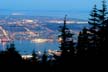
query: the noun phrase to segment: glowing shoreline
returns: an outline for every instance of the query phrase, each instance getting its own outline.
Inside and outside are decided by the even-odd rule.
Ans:
[[[38,38],[40,39],[33,39],[32,42],[41,43],[49,42],[53,42],[53,39],[42,39]]]

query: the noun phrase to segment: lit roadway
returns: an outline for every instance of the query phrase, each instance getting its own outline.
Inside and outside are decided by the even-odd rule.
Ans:
[[[10,40],[9,36],[5,29],[4,30],[2,26],[0,26],[0,30],[1,30],[4,36],[4,38],[5,36],[7,40]]]
[[[31,35],[36,35],[36,33],[32,32],[29,28],[25,27],[23,28]],[[23,24],[22,24],[18,24],[16,25],[23,26]]]

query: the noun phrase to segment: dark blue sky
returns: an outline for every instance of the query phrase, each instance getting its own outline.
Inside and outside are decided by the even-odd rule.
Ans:
[[[47,10],[45,11],[52,10],[57,10],[66,11],[64,12],[69,11],[73,11],[73,13],[80,12],[84,12],[82,13],[90,11],[95,3],[96,4],[98,5],[102,3],[100,2],[103,0],[1,0],[0,3],[0,9],[16,10]]]

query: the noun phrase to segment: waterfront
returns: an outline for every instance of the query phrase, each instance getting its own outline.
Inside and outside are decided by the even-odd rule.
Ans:
[[[16,39],[14,42],[16,49],[20,54],[31,54],[33,50],[38,51],[39,51],[43,52],[44,50],[48,51],[49,50],[59,50],[59,43],[57,41],[57,34],[56,36],[57,32],[56,35],[55,33],[53,37],[55,38],[49,39],[43,39],[39,38],[41,39],[36,38],[36,41],[35,39],[31,40],[20,40]],[[76,36],[79,34],[77,33],[83,29],[83,27],[88,27],[88,24],[74,24],[72,25],[68,25],[68,28],[69,26],[72,30],[73,33],[74,31],[75,36],[74,34],[74,39],[78,39],[77,38]],[[7,47],[8,41],[7,43],[5,42],[1,42],[0,45],[0,50],[6,50],[6,45]],[[50,26],[50,23],[48,28],[50,28],[51,24]],[[57,30],[57,25],[56,28]],[[46,35],[45,37],[47,37]]]
[[[31,54],[33,50],[42,52],[46,50],[47,52],[50,48],[50,50],[59,50],[59,44],[57,38],[58,40],[58,35],[60,34],[59,30],[60,26],[63,26],[64,18],[54,17],[36,16],[16,15],[12,15],[6,16],[8,15],[2,15],[4,16],[0,16],[0,50],[6,50],[8,42],[10,42],[10,40],[14,40],[14,43],[17,51],[21,54]],[[67,27],[72,30],[71,31],[74,35],[74,41],[77,41],[77,37],[79,33],[79,31],[81,31],[84,27],[88,27],[87,20],[75,19],[71,18],[67,18]]]
[[[38,51],[44,52],[42,51],[46,50],[47,51],[49,49],[54,50],[58,50],[59,49],[58,46],[59,46],[57,42],[50,42],[38,43],[27,40],[21,40],[23,41],[15,40],[14,43],[17,51],[21,54],[31,54],[33,50]],[[0,43],[0,50],[6,50],[7,43]]]

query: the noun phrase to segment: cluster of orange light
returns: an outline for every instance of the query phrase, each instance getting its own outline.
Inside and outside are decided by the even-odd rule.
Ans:
[[[61,44],[63,40],[60,36],[58,39],[59,44],[60,42]]]

